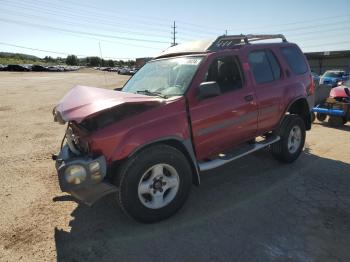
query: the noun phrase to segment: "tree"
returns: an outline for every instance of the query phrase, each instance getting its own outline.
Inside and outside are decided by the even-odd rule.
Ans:
[[[98,66],[102,66],[101,61],[102,60],[98,57],[87,57],[87,65],[90,66],[94,67]]]
[[[113,60],[109,60],[108,59],[107,64],[109,67],[114,67],[115,66],[115,62]]]
[[[69,65],[74,66],[78,65],[78,59],[76,55],[68,55],[66,59],[66,64]]]
[[[44,60],[46,61],[44,62],[55,62],[55,58],[54,60],[51,56],[45,56]]]

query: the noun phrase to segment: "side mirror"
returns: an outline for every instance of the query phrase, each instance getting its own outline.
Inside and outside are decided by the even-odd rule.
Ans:
[[[216,81],[212,81],[208,82],[202,82],[199,86],[197,92],[197,98],[200,100],[202,100],[206,98],[217,96],[221,94],[220,88]]]

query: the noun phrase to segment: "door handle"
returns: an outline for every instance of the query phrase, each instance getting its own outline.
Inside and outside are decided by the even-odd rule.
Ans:
[[[253,101],[254,98],[253,95],[248,95],[244,97],[245,101],[249,102]]]

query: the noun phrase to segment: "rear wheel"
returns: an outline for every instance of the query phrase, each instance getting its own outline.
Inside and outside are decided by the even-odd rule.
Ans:
[[[300,154],[304,146],[306,133],[305,128],[305,124],[302,118],[296,115],[287,115],[283,121],[280,127],[275,132],[276,135],[280,136],[281,140],[271,145],[271,150],[274,157],[280,161],[288,163],[292,162],[296,160]]]
[[[129,159],[123,166],[120,171],[120,179],[115,180],[119,185],[119,203],[121,207],[128,215],[141,222],[147,222],[149,223],[159,221],[173,215],[184,203],[189,193],[192,182],[192,175],[191,168],[186,157],[181,152],[174,148],[166,145],[158,145],[147,148]]]

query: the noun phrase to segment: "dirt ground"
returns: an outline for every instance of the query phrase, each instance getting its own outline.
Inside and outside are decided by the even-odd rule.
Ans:
[[[179,213],[165,221],[150,225],[139,224],[125,216],[113,201],[115,196],[108,196],[91,208],[78,204],[69,196],[60,192],[51,154],[57,152],[65,127],[53,122],[51,110],[69,89],[77,84],[110,88],[121,86],[129,77],[113,73],[82,70],[77,72],[61,73],[40,73],[0,72],[0,261],[297,261],[350,261],[350,124],[336,130],[316,122],[308,133],[304,152],[294,164],[283,165],[274,160],[266,150],[253,154],[224,167],[203,174],[201,187],[193,187],[189,200]]]

